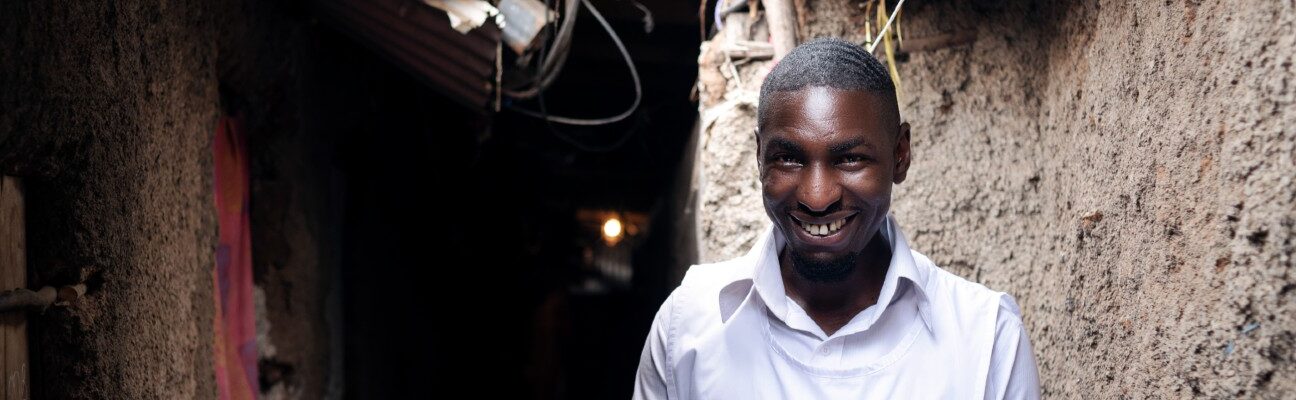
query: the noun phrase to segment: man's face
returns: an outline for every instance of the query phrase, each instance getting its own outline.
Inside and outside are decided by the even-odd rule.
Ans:
[[[798,272],[810,280],[831,281],[843,278],[855,265],[855,260],[883,224],[890,205],[892,184],[904,181],[909,163],[909,126],[899,122],[890,98],[865,91],[852,91],[821,87],[809,87],[798,91],[777,93],[768,100],[767,117],[757,137],[764,205],[779,234],[785,237]]]

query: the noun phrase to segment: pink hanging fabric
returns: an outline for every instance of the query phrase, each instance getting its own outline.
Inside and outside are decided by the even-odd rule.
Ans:
[[[216,263],[214,271],[216,314],[215,323],[215,367],[220,400],[240,400],[257,398],[257,357],[249,214],[249,172],[246,140],[241,122],[238,118],[223,116],[219,120],[213,146],[214,154],[214,195],[218,217],[220,238],[216,253]]]

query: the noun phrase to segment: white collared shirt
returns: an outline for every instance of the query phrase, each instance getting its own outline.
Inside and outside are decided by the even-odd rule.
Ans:
[[[719,263],[694,266],[657,313],[643,351],[634,388],[635,399],[971,399],[1038,399],[1037,368],[1018,308],[1011,296],[962,279],[935,266],[930,260],[910,248],[894,219],[890,217],[881,233],[892,244],[893,254],[877,303],[862,311],[835,333],[828,336],[784,290],[778,255],[785,243],[769,227],[746,256]]]

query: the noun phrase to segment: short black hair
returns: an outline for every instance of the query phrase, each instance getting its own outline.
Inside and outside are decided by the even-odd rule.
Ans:
[[[767,109],[774,93],[795,91],[814,86],[821,86],[844,90],[860,90],[886,95],[895,105],[895,88],[887,68],[864,48],[856,44],[837,38],[819,38],[799,45],[782,58],[766,77],[760,89],[758,112],[758,127],[763,127],[766,119]],[[898,118],[898,105],[895,113]]]

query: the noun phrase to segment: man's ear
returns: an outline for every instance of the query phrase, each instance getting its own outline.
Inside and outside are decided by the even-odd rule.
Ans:
[[[754,140],[756,144],[757,148],[756,154],[758,162],[758,167],[762,162],[762,146],[759,133],[759,128],[754,128],[752,132]]]
[[[910,166],[912,153],[911,152],[911,146],[910,125],[906,122],[900,124],[897,139],[895,151],[895,158],[896,162],[893,180],[894,184],[900,184],[906,179],[908,170]]]

